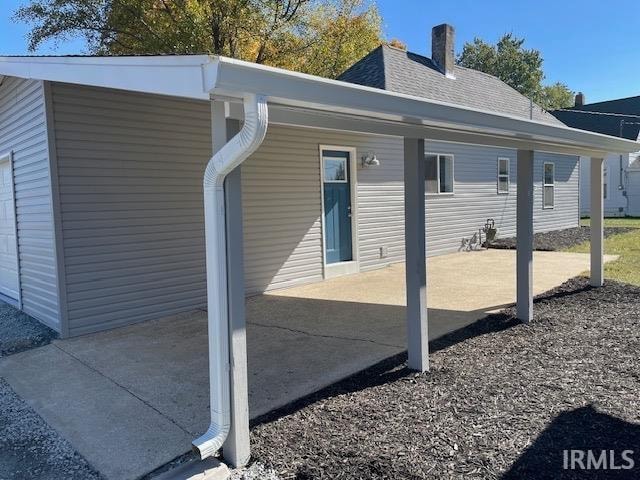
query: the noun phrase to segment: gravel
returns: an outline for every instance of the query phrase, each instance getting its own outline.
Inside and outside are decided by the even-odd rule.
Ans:
[[[239,469],[232,470],[229,480],[281,480],[275,471],[264,466],[266,465],[259,462],[255,462],[247,467]]]
[[[585,226],[534,234],[534,250],[543,251],[553,251],[564,250],[583,243],[590,241],[590,227]],[[516,249],[516,238],[514,237],[495,239],[489,246],[489,248],[502,249]],[[615,235],[626,233],[637,229],[626,227],[604,227],[604,234],[605,238]]]
[[[23,312],[4,302],[0,301],[0,357],[32,348],[48,344],[53,339],[57,337],[57,333],[39,322]]]
[[[71,446],[21,399],[1,377],[0,379],[0,478],[4,480],[54,479],[75,480],[89,480],[102,478]]]
[[[637,363],[640,350],[640,288],[613,282],[600,289],[591,289],[585,279],[573,279],[535,301],[535,320],[529,325],[519,324],[510,308],[431,344],[431,372],[420,374],[406,370],[405,355],[397,356],[285,408],[256,420],[251,434],[254,458],[284,478],[313,479],[361,479],[368,478],[401,479],[519,479],[612,478],[601,472],[581,472],[562,469],[563,449],[615,449],[619,460],[623,449],[635,450],[635,469],[613,471],[615,478],[640,478],[640,370]]]

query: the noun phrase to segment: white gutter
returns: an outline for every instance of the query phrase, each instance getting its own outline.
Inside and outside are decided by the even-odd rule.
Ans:
[[[5,75],[43,80],[209,100],[211,94],[221,97],[241,98],[247,93],[267,95],[270,104],[357,116],[367,120],[386,120],[410,126],[423,126],[454,131],[463,134],[477,134],[500,137],[504,142],[517,141],[512,148],[519,148],[518,142],[529,142],[536,145],[538,150],[553,151],[542,145],[558,146],[605,155],[637,152],[640,148],[637,142],[610,136],[474,108],[333,80],[218,56],[201,55],[187,56],[73,57],[0,57],[0,75]]]
[[[203,459],[216,453],[222,446],[230,430],[230,376],[229,329],[227,283],[227,263],[224,182],[225,177],[257,149],[265,137],[268,121],[268,109],[265,97],[248,93],[244,98],[244,124],[240,132],[221,148],[208,162],[204,176],[204,199],[207,283],[210,395],[211,424],[205,434],[193,441],[193,447]]]
[[[213,61],[204,66],[204,76],[205,90],[220,96],[238,97],[240,92],[259,92],[269,97],[269,104],[357,116],[369,119],[384,120],[475,134],[492,135],[508,139],[569,147],[603,153],[625,153],[639,151],[638,142],[568,127],[563,124],[552,124],[415,96],[334,80],[214,55]]]

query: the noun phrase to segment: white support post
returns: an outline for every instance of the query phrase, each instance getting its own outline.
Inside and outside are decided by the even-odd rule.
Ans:
[[[424,139],[404,138],[404,179],[406,275],[408,366],[411,369],[423,372],[429,370],[428,345],[428,318],[426,292],[426,264],[425,221],[425,145]]]
[[[250,458],[248,390],[246,339],[245,301],[243,267],[243,244],[241,186],[241,167],[237,167],[226,177],[224,185],[225,191],[227,267],[227,275],[230,346],[229,350],[230,360],[231,428],[222,449],[224,460],[235,467],[244,466]],[[239,121],[226,119],[224,102],[214,101],[212,105],[212,132],[213,148],[214,154],[239,131]]]
[[[591,242],[590,248],[591,260],[591,269],[590,282],[592,286],[597,287],[603,286],[604,282],[604,228],[603,183],[603,158],[591,158],[591,164],[590,175],[591,179],[590,194]]]
[[[516,264],[517,306],[517,318],[526,323],[530,322],[533,318],[533,227],[534,179],[534,152],[530,150],[517,150],[517,157],[517,257]]]

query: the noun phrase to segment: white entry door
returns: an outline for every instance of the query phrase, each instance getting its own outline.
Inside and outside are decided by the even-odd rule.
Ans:
[[[11,155],[5,155],[0,158],[0,293],[15,300],[19,300],[19,288],[18,265],[15,210],[12,165]]]

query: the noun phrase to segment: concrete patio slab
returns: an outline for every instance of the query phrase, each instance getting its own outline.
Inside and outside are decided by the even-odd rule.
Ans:
[[[207,313],[200,311],[66,340],[0,360],[0,374],[54,428],[70,441],[85,458],[109,479],[134,479],[151,471],[190,449],[190,441],[204,431],[208,425]],[[404,313],[404,271],[402,265],[393,265],[385,269],[337,278],[325,282],[278,291],[247,299],[250,414],[255,417],[310,393],[404,350],[405,340]],[[465,326],[513,302],[515,295],[515,252],[503,250],[453,254],[428,259],[429,334],[431,339]],[[552,252],[535,252],[534,257],[534,289],[536,294],[546,291],[589,268],[589,255]]]
[[[158,466],[183,453],[191,438],[189,434],[148,403],[137,397],[111,379],[64,352],[54,345],[43,347],[4,358],[0,364],[0,373],[18,394],[51,426],[56,430],[97,470],[109,479],[131,479],[139,477],[150,466]]]

